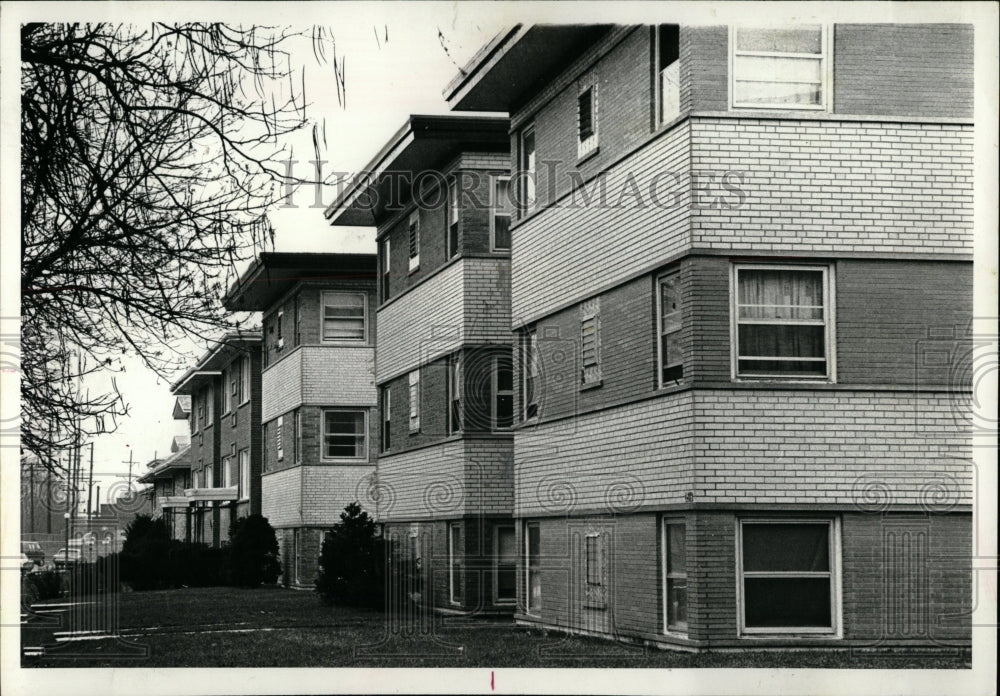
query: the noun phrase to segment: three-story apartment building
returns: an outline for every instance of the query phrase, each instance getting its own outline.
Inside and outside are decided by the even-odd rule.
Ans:
[[[513,363],[509,297],[510,239],[508,119],[504,118],[451,115],[447,116],[411,116],[358,178],[325,212],[330,224],[377,226],[379,284],[375,381],[379,391],[378,517],[390,539],[419,568],[424,606],[464,612],[512,612],[516,599],[516,533],[511,515],[513,502]]]
[[[517,617],[519,622],[695,649],[787,646],[969,645],[971,598],[971,446],[962,406],[970,386],[962,366],[972,308],[972,29],[966,25],[830,25],[779,26],[518,26],[499,35],[476,56],[444,93],[454,110],[509,112],[516,216],[511,228],[511,327],[518,336],[514,478],[520,561]]]
[[[136,479],[138,483],[150,484],[150,501],[153,513],[164,520],[171,538],[180,541],[190,541],[190,502],[184,492],[191,487],[190,436],[173,437],[167,458],[154,460],[147,465],[148,470]],[[188,422],[190,420],[191,398],[185,395],[176,397],[171,416],[176,420]]]
[[[285,585],[311,587],[316,577],[323,535],[338,521],[345,505],[365,498],[374,468],[376,449],[373,444],[378,427],[374,381],[375,255],[369,254],[299,253],[262,252],[226,295],[224,305],[232,311],[262,311],[263,338],[261,347],[263,396],[260,435],[262,446],[261,510],[278,534]]]
[[[196,366],[187,371],[172,387],[173,394],[190,396],[190,443],[187,454],[189,469],[188,487],[166,499],[176,527],[183,516],[186,520],[185,539],[218,547],[228,539],[230,528],[235,519],[261,512],[260,470],[262,449],[260,440],[261,402],[260,331],[229,332],[203,355]]]

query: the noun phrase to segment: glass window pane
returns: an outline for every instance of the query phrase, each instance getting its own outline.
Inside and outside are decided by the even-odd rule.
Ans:
[[[497,215],[494,219],[494,244],[496,249],[507,249],[511,248],[510,217],[507,215]]]
[[[666,526],[667,534],[668,562],[668,573],[673,574],[686,572],[686,537],[684,524],[670,524]]]
[[[766,360],[745,360],[741,359],[738,366],[739,374],[743,376],[765,376],[770,375],[812,377],[822,377],[827,374],[826,361],[806,361],[784,360],[780,361]]]
[[[667,600],[668,626],[674,628],[687,628],[686,609],[686,598],[687,582],[686,578],[671,578],[667,580]]]
[[[823,325],[787,325],[747,324],[739,326],[739,354],[741,358],[760,357],[825,358],[825,330]]]
[[[758,270],[740,269],[739,274],[739,291],[740,319],[747,319],[819,320],[823,318],[823,277],[821,271]]]
[[[802,83],[759,81],[750,81],[738,79],[740,74],[736,72],[737,78],[734,82],[734,102],[738,104],[762,105],[777,104],[798,104],[810,106],[822,106],[822,85],[811,83]]]
[[[822,572],[830,570],[828,524],[803,524],[743,524],[743,567],[745,572],[762,571],[782,571],[786,572],[799,571]]]
[[[830,578],[746,578],[744,587],[745,625],[749,628],[807,627],[831,627]]]
[[[786,83],[811,84],[818,87],[822,81],[822,61],[818,58],[793,58],[766,56],[735,56],[734,61],[734,72],[737,81],[742,81],[754,83]]]
[[[737,28],[737,49],[741,51],[800,53],[820,54],[822,49],[822,28],[818,25],[801,25],[792,27],[753,27],[747,26]]]

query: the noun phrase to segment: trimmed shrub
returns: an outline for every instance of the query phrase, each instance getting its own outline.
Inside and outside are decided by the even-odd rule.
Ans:
[[[383,539],[376,535],[376,525],[358,503],[354,502],[348,505],[340,515],[341,521],[326,535],[321,550],[316,589],[324,603],[360,607],[385,608],[387,546]]]
[[[60,573],[52,570],[25,574],[22,578],[22,603],[29,605],[38,601],[53,599],[60,597],[62,590],[62,584]]]
[[[256,587],[262,584],[274,584],[282,571],[279,556],[279,548],[275,532],[267,519],[258,513],[247,517],[238,518],[230,528],[230,543],[228,549],[232,584],[243,587]]]
[[[119,555],[121,566],[121,580],[136,590],[147,590],[158,589],[170,586],[168,579],[167,559],[171,544],[168,530],[163,520],[145,515],[138,515],[126,528],[126,537]]]

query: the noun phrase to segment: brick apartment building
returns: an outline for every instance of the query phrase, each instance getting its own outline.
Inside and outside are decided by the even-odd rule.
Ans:
[[[174,537],[217,547],[228,540],[230,527],[235,519],[261,512],[261,447],[260,434],[261,412],[261,334],[258,330],[226,334],[202,356],[197,365],[186,372],[172,387],[172,393],[190,397],[190,444],[187,453],[189,475],[180,469],[171,470],[172,492],[159,500]],[[184,409],[179,402],[175,407],[175,416]]]
[[[377,226],[379,283],[375,380],[379,391],[378,517],[390,539],[419,566],[424,606],[467,612],[512,612],[516,599],[516,536],[512,518],[513,494],[513,363],[509,294],[510,255],[509,164],[509,126],[507,118],[454,115],[446,116],[412,116],[365,169],[367,173],[325,211],[330,224]]]
[[[179,438],[175,437],[171,443],[169,456],[155,459],[147,464],[147,471],[137,478],[137,483],[151,485],[148,490],[151,508],[154,515],[162,517],[173,540],[190,541],[190,502],[184,492],[191,487],[191,458],[190,437]],[[175,420],[189,421],[191,399],[187,396],[177,396],[171,413]]]
[[[228,291],[223,304],[231,311],[261,311],[263,315],[261,428],[256,431],[262,440],[261,510],[278,534],[285,585],[311,587],[316,577],[319,552],[324,534],[337,522],[346,504],[365,498],[375,466],[376,398],[374,383],[374,318],[376,303],[376,256],[370,254],[296,253],[263,252]]]
[[[971,440],[961,409],[971,387],[961,366],[972,312],[972,28],[964,25],[835,25],[767,29],[719,26],[518,26],[497,36],[449,86],[444,94],[455,111],[509,112],[517,213],[511,229],[511,326],[519,340],[514,438],[514,496],[520,554],[518,622],[694,649],[761,647],[968,646],[971,634]],[[392,388],[393,443],[408,440],[405,374],[415,366],[419,334],[394,351],[393,315],[407,298],[406,240],[392,236],[391,295],[402,295],[380,311],[379,381]],[[447,278],[447,268],[410,292]],[[391,453],[381,464],[419,456]],[[424,463],[425,482],[438,463]]]

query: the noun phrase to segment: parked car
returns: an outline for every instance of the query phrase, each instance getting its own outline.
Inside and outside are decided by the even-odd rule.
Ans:
[[[40,566],[44,565],[45,554],[39,542],[35,541],[21,541],[21,552],[34,562],[35,565]]]
[[[82,560],[82,554],[80,549],[74,548],[69,549],[61,548],[53,555],[53,561],[57,568],[71,564],[80,563]]]

